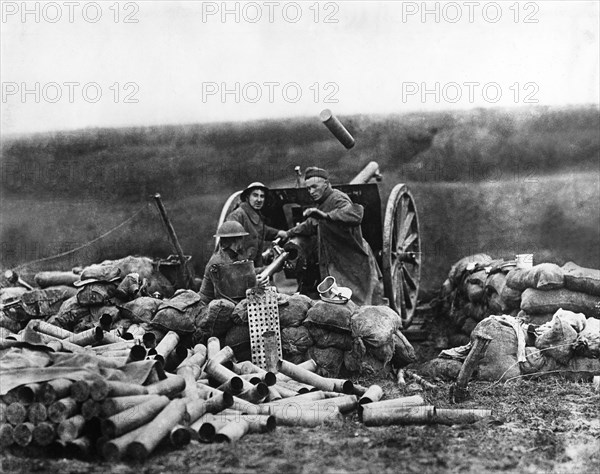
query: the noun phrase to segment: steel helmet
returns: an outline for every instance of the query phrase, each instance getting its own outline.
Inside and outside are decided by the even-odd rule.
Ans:
[[[226,238],[227,237],[241,237],[249,235],[245,230],[241,224],[235,221],[226,221],[219,227],[214,237]]]
[[[264,183],[258,182],[253,182],[248,185],[242,192],[240,197],[242,201],[245,201],[253,189],[262,189],[265,194],[268,192],[268,187],[263,184]]]

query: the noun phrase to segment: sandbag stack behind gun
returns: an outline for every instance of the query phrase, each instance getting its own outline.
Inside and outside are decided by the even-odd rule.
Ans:
[[[279,244],[281,243],[281,239],[279,238],[273,241],[272,250],[271,248],[262,253],[263,259],[268,259],[271,254],[273,254],[274,258],[272,262],[267,266],[264,269],[259,275],[262,278],[270,277],[283,269],[286,265],[297,260],[299,253],[299,247],[292,241],[288,241],[283,249]]]

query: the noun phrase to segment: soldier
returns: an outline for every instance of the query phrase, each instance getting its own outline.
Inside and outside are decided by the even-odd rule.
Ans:
[[[199,294],[203,303],[207,304],[216,299],[225,299],[234,303],[245,297],[245,290],[263,282],[257,282],[253,263],[245,258],[244,251],[244,237],[249,235],[238,222],[230,221],[222,223],[215,236],[219,238],[219,247],[207,264]]]
[[[286,234],[285,231],[276,229],[265,224],[264,217],[261,212],[265,202],[266,195],[268,188],[263,184],[259,182],[252,182],[241,194],[241,205],[233,211],[227,216],[226,221],[234,221],[240,223],[247,233],[244,242],[246,257],[254,262],[256,268],[263,267],[262,253],[265,241],[271,241],[277,238],[285,238]]]
[[[290,238],[299,235],[308,236],[317,235],[319,272],[321,280],[329,276],[334,276],[338,284],[352,289],[352,300],[359,304],[380,304],[382,295],[381,274],[370,247],[363,237],[360,225],[362,221],[364,209],[361,205],[353,203],[345,193],[332,188],[327,170],[310,166],[305,173],[305,182],[310,196],[317,206],[308,208],[302,214],[308,219],[287,231],[286,237]]]

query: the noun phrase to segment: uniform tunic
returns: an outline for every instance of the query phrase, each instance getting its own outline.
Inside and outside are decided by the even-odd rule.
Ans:
[[[213,254],[206,266],[201,287],[199,293],[202,303],[207,304],[214,299],[221,298],[230,299],[227,295],[223,295],[219,292],[216,273],[213,271],[213,267],[238,262],[243,260],[236,252],[229,248],[221,248],[214,254]]]
[[[363,238],[360,225],[363,217],[364,209],[361,205],[353,203],[345,193],[332,188],[325,191],[321,199],[317,203],[317,208],[326,214],[326,218],[317,218],[311,217],[288,231],[289,236],[299,235],[309,236],[316,234],[318,239],[318,253],[320,277],[334,276],[339,286],[349,287],[353,291],[352,300],[358,304],[378,304],[376,290],[380,290],[379,269],[369,245]]]
[[[250,235],[244,237],[244,246],[247,258],[254,261],[255,267],[259,267],[263,266],[262,255],[265,240],[273,241],[277,236],[278,230],[269,226],[264,223],[264,216],[259,212],[254,209],[246,202],[242,202],[241,205],[227,216],[226,221],[238,221]]]

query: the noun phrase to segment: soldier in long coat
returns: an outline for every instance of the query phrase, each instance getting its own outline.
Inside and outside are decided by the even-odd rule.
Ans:
[[[338,285],[352,289],[352,300],[358,304],[380,304],[382,295],[381,274],[370,247],[363,237],[360,225],[362,221],[364,209],[361,205],[353,203],[345,193],[332,188],[327,171],[319,168],[311,167],[306,170],[305,178],[306,186],[311,197],[317,206],[305,210],[303,214],[308,219],[286,232],[288,237],[299,235],[308,236],[317,235],[320,279],[330,276],[335,277]]]
[[[268,190],[266,186],[259,182],[253,182],[241,194],[241,205],[233,211],[226,217],[226,221],[235,221],[240,223],[249,235],[245,237],[244,244],[247,259],[253,260],[256,268],[259,268],[263,266],[262,252],[264,251],[264,245],[265,241],[271,241],[279,237],[284,239],[286,235],[285,231],[276,229],[265,224],[265,219],[261,212]]]

